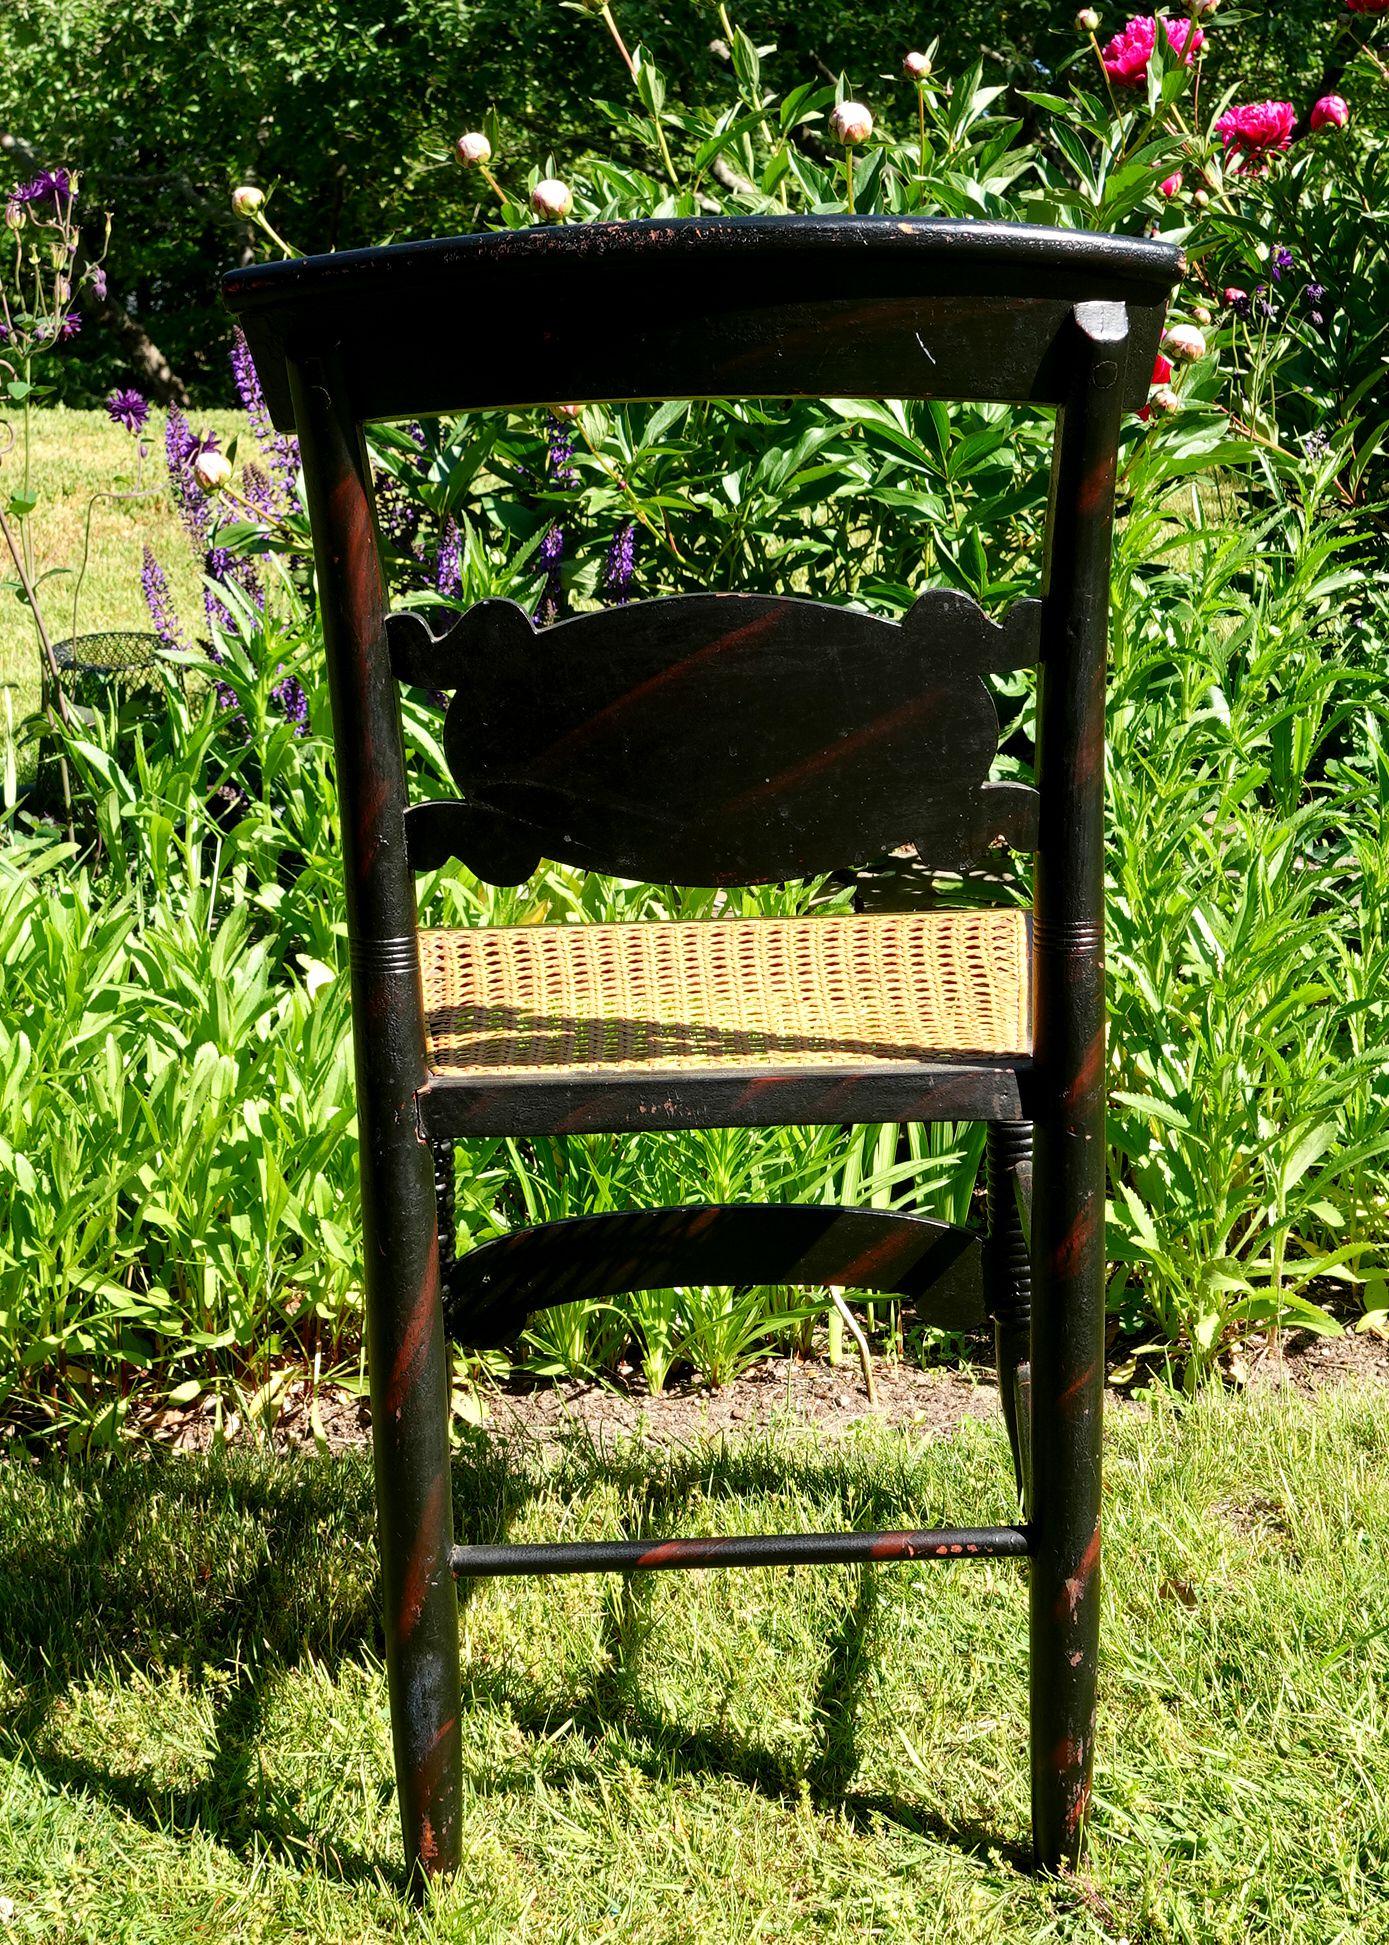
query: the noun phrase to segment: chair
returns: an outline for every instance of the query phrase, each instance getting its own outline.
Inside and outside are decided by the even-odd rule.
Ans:
[[[1179,254],[1163,243],[979,222],[813,217],[658,221],[503,232],[247,268],[226,279],[278,427],[298,430],[314,535],[342,810],[359,1103],[368,1334],[388,1671],[405,1849],[416,1878],[454,1868],[459,1848],[459,1666],[454,1575],[1018,1556],[1030,1562],[1032,1834],[1040,1867],[1077,1858],[1089,1803],[1097,1650],[1104,1269],[1103,751],[1108,579],[1120,414],[1143,403]],[[365,421],[552,401],[824,394],[984,400],[1056,409],[1048,546],[1041,593],[995,623],[957,592],[925,592],[901,625],[804,601],[704,592],[581,616],[540,631],[511,603],[484,602],[435,635],[415,613],[390,615],[374,525]],[[836,1285],[911,1295],[927,1320],[992,1320],[1023,1509],[1018,1525],[965,1530],[455,1547],[450,1498],[446,1324],[473,1347],[504,1341],[537,1307],[587,1296],[699,1282]],[[608,1213],[517,1232],[454,1260],[448,1158],[458,1136],[945,1119],[987,1122],[987,1235],[875,1210],[715,1207]],[[927,865],[958,867],[998,842],[1036,851],[1034,910],[875,912],[771,921],[418,932],[412,874],[454,856],[494,884],[522,883],[542,857],[661,884],[770,882],[873,861],[911,841]],[[458,799],[408,806],[396,685],[449,692],[444,738]],[[1037,789],[988,781],[999,730],[985,676],[1037,665]]]

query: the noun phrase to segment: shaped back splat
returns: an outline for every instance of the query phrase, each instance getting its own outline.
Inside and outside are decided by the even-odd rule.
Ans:
[[[412,864],[429,869],[454,854],[492,883],[522,883],[544,857],[647,882],[706,885],[779,881],[852,865],[914,840],[934,866],[963,867],[992,842],[1031,843],[1034,792],[987,782],[1000,731],[984,674],[1029,666],[1037,659],[1039,603],[1018,603],[999,626],[961,592],[934,590],[922,595],[901,624],[804,600],[737,594],[701,594],[638,603],[577,617],[538,631],[515,603],[490,599],[477,605],[436,638],[416,613],[390,618],[392,665],[401,680],[454,692],[444,725],[444,746],[463,801],[416,805],[408,820]]]

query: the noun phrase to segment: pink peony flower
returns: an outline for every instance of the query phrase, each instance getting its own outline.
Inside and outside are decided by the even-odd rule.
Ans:
[[[1126,87],[1139,87],[1145,84],[1156,45],[1158,21],[1157,16],[1138,16],[1130,19],[1124,28],[1107,43],[1100,54],[1104,68],[1111,81]],[[1204,33],[1189,20],[1174,22],[1162,17],[1162,23],[1171,50],[1188,65],[1204,44]]]
[[[1256,169],[1265,166],[1272,153],[1287,149],[1290,145],[1296,118],[1292,104],[1287,102],[1267,101],[1230,108],[1215,124],[1215,132],[1222,137],[1228,155],[1237,157],[1236,168]]]
[[[830,118],[830,125],[837,139],[846,146],[858,146],[867,141],[873,132],[873,118],[867,107],[860,103],[852,101],[843,101],[835,108]]]
[[[1170,175],[1160,183],[1159,190],[1162,195],[1170,199],[1180,194],[1183,186],[1183,176],[1179,170]]]
[[[1312,108],[1309,119],[1311,130],[1326,128],[1343,129],[1348,123],[1350,112],[1348,103],[1340,95],[1327,95],[1319,99]]]

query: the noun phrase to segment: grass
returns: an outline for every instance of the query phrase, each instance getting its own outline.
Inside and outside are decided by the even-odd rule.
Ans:
[[[39,597],[55,641],[72,634],[74,579],[81,564],[88,504],[94,493],[128,492],[140,484],[158,489],[140,498],[98,501],[92,511],[90,553],[77,616],[79,631],[126,630],[148,632],[150,625],[140,586],[142,547],[148,543],[166,569],[180,612],[192,617],[201,614],[200,575],[164,485],[162,413],[152,415],[150,449],[141,480],[130,435],[111,424],[104,412],[56,407],[32,414],[31,485],[40,498],[34,521],[37,571],[67,570],[44,581]],[[0,691],[6,692],[16,721],[38,704],[38,651],[29,612],[12,592],[0,598]],[[234,413],[197,414],[197,426],[210,425],[225,440],[244,425]],[[8,491],[18,489],[21,463],[16,452],[0,468],[0,484]],[[0,566],[0,582],[12,578],[7,558]],[[0,721],[6,707],[0,695]]]
[[[464,1871],[422,1918],[403,1903],[373,1591],[369,1466],[364,1458],[291,1462],[239,1455],[62,1470],[11,1459],[0,1471],[0,1644],[6,1669],[0,1749],[0,1890],[14,1902],[11,1936],[49,1940],[728,1940],[732,1939],[1370,1941],[1389,1938],[1389,1738],[1384,1717],[1389,1643],[1389,1422],[1374,1395],[1343,1390],[1310,1403],[1211,1398],[1112,1417],[1108,1462],[1106,1633],[1096,1819],[1088,1869],[1076,1881],[1037,1882],[1020,1868],[1026,1833],[1024,1576],[1014,1565],[498,1582],[474,1589],[464,1605]],[[991,1423],[930,1446],[873,1433],[840,1447],[771,1443],[664,1458],[638,1447],[503,1464],[481,1447],[459,1456],[455,1489],[461,1535],[526,1537],[1007,1515],[1005,1442]]]

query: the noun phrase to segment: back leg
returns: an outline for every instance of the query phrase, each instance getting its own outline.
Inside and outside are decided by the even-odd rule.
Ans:
[[[1030,1363],[1031,1265],[1030,1249],[1033,1129],[1030,1123],[989,1123],[986,1142],[987,1228],[984,1257],[986,1303],[994,1322],[996,1364],[1004,1418],[1011,1448],[1020,1502],[1026,1518],[1031,1514],[1031,1367]]]

